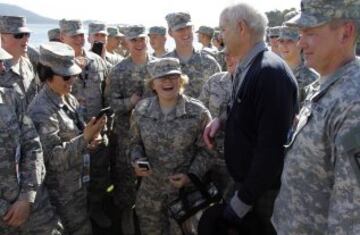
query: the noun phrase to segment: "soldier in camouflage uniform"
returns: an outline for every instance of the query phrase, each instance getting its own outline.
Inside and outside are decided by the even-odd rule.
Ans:
[[[313,70],[304,65],[303,59],[302,57],[301,48],[297,47],[298,39],[299,41],[299,36],[297,28],[285,26],[281,26],[280,33],[278,40],[279,46],[279,51],[281,56],[287,63],[292,70],[295,77],[298,83],[299,89],[299,100],[301,104],[306,96],[305,87],[316,80],[318,78],[318,74]]]
[[[72,94],[76,97],[80,105],[80,113],[84,118],[86,122],[96,115],[103,107],[107,106],[105,100],[106,78],[108,74],[108,68],[106,63],[101,57],[94,53],[84,49],[84,32],[81,21],[77,20],[70,20],[62,19],[60,23],[61,38],[63,42],[69,45],[74,49],[77,63],[83,70],[74,82]],[[109,174],[109,164],[108,151],[106,146],[108,142],[106,135],[103,135],[103,141],[96,150],[90,152],[91,156],[91,179],[89,189],[89,213],[94,221],[101,226],[106,227],[110,226],[111,222],[104,213],[102,207],[102,203],[107,187],[111,184]],[[89,30],[91,35],[99,25],[96,24],[94,28],[90,26]],[[105,33],[106,28],[103,28]]]
[[[279,47],[278,42],[278,38],[280,34],[280,32],[281,26],[275,26],[273,27],[269,27],[267,30],[267,37],[269,42],[270,50],[279,55],[280,53],[278,47]]]
[[[99,42],[103,43],[103,47],[100,56],[104,59],[107,64],[108,70],[109,70],[122,60],[122,59],[123,58],[113,54],[107,52],[106,47],[108,39],[108,33],[107,28],[105,24],[101,22],[93,22],[89,24],[88,37],[88,41],[91,45],[92,48],[95,42]]]
[[[232,83],[233,76],[238,62],[239,62],[239,58],[232,56],[227,52],[225,52],[225,58],[227,66],[227,72],[220,72],[215,74],[208,79],[205,83],[202,89],[199,99],[208,108],[210,112],[213,117],[219,117],[225,114],[226,116],[227,108],[228,104],[230,100],[233,86]],[[216,145],[216,157],[214,160],[214,164],[210,170],[212,180],[220,191],[226,196],[228,195],[230,187],[232,186],[232,178],[230,177],[225,164],[224,155],[224,131],[222,131],[215,137]]]
[[[60,42],[60,29],[58,28],[52,28],[54,29],[50,29],[47,34],[48,34],[48,39],[49,41]]]
[[[359,1],[321,0],[301,0],[301,13],[288,21],[286,25],[299,27],[301,37],[298,45],[303,49],[306,65],[315,69],[320,74],[320,78],[310,85],[308,94],[299,115],[299,120],[294,134],[289,144],[283,172],[281,189],[275,203],[272,221],[279,235],[306,234],[360,234],[360,173],[359,162],[360,144],[359,140],[360,128],[360,60],[355,55],[355,45],[358,32],[356,25],[359,21],[360,5]]]
[[[116,54],[116,49],[119,48],[121,40],[121,38],[123,35],[121,34],[116,26],[108,26],[107,29],[108,34],[108,38],[106,46],[106,55],[112,56],[115,59],[111,60],[107,60],[114,66],[120,62],[123,58],[124,57],[117,53]]]
[[[39,138],[35,128],[30,118],[25,115],[24,105],[13,89],[0,87],[0,143],[1,147],[0,162],[0,170],[1,174],[0,179],[0,234],[7,235],[58,235],[62,234],[62,228],[58,218],[50,203],[47,190],[43,184],[45,173],[45,168],[43,158],[43,154]],[[0,48],[0,61],[13,58],[12,56]],[[3,74],[1,70],[0,79]]]
[[[121,39],[120,46],[117,51],[117,53],[124,57],[124,58],[128,56],[129,56],[129,50],[126,41],[125,32],[128,26],[129,25],[120,25],[118,26],[119,32],[124,36],[121,36]]]
[[[152,55],[155,57],[161,58],[162,57],[169,52],[165,49],[166,39],[167,41],[166,34],[166,28],[162,26],[154,26],[150,27],[148,36],[149,36],[150,41],[150,45],[154,51]]]
[[[16,16],[0,16],[0,28],[2,47],[13,56],[13,59],[5,61],[5,67],[9,72],[0,79],[0,85],[6,87],[13,87],[19,95],[24,99],[26,105],[28,105],[37,93],[39,85],[35,78],[34,68],[29,60],[25,55],[28,49],[27,45],[30,37],[30,30],[27,28],[25,18]]]
[[[146,44],[147,36],[144,26],[138,25],[134,25],[128,27],[125,33],[126,38],[129,49],[130,55],[114,67],[109,76],[110,82],[110,91],[109,102],[115,114],[114,127],[113,134],[110,141],[112,145],[113,151],[118,153],[116,157],[115,192],[114,202],[122,212],[123,234],[133,234],[132,208],[135,202],[136,180],[129,160],[127,154],[129,142],[129,122],[131,111],[141,99],[152,95],[151,91],[145,88],[145,79],[149,78],[149,74],[146,67],[148,62],[155,59],[147,54],[147,48]]]
[[[149,82],[149,86],[157,95],[140,101],[135,108],[131,117],[131,125],[130,129],[131,139],[130,155],[136,174],[143,177],[136,199],[136,208],[142,234],[153,235],[163,235],[167,234],[176,235],[182,234],[179,228],[169,216],[167,210],[166,205],[177,197],[178,189],[190,183],[187,174],[191,173],[201,178],[209,168],[211,160],[211,156],[206,150],[201,138],[202,130],[211,118],[209,111],[198,101],[182,94],[187,78],[182,75],[179,60],[175,58],[163,58],[149,63],[149,70],[152,78]],[[136,165],[138,160],[146,160],[151,165],[149,171]]]
[[[193,23],[191,22],[191,18],[189,14],[184,12],[178,12],[174,13],[171,13],[166,16],[166,18],[168,25],[168,29],[170,36],[174,38],[176,47],[173,51],[165,55],[165,57],[172,57],[180,59],[182,72],[189,77],[189,83],[185,90],[185,94],[189,96],[197,98],[200,94],[203,85],[208,78],[215,73],[221,71],[219,64],[217,63],[215,59],[206,53],[199,51],[195,50],[193,46]]]
[[[217,48],[218,52],[216,53],[215,58],[219,64],[221,68],[222,71],[226,71],[227,70],[227,66],[225,62],[224,48],[224,44],[221,34],[220,36],[220,31],[215,31],[214,34],[212,41],[213,45]]]
[[[198,33],[198,42],[202,44],[203,48],[202,49],[203,51],[208,53],[215,58],[216,58],[216,54],[218,51],[212,44],[212,39],[214,35],[214,29],[208,26],[201,25],[203,26],[198,27],[200,28],[195,32]]]
[[[44,150],[44,155],[47,172],[45,182],[50,194],[51,202],[55,206],[58,213],[65,228],[66,234],[73,235],[92,235],[90,222],[87,210],[87,191],[86,186],[89,182],[90,161],[89,148],[94,149],[101,141],[101,137],[100,132],[106,122],[106,118],[103,117],[96,121],[93,117],[85,126],[83,120],[78,112],[80,107],[75,97],[70,94],[73,85],[78,74],[81,73],[81,69],[75,62],[74,50],[69,46],[65,44],[57,42],[50,42],[40,46],[41,79],[45,83],[42,89],[29,106],[28,111],[39,133]]]

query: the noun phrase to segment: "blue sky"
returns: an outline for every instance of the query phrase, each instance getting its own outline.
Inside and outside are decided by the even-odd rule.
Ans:
[[[82,0],[15,0],[0,0],[0,3],[7,3],[17,5],[29,10],[33,11],[41,15],[57,19],[66,18],[75,18],[83,20],[90,19],[103,21],[109,23],[143,24],[147,26],[152,25],[165,25],[166,23],[164,18],[167,13],[177,11],[188,11],[191,15],[195,25],[205,24],[211,26],[216,26],[218,23],[218,18],[222,9],[228,5],[240,1],[228,0],[180,0],[176,1],[172,0],[116,0],[100,0],[96,1]],[[299,8],[300,4],[300,0],[243,0],[257,7],[263,12],[277,9],[281,10],[293,7]]]

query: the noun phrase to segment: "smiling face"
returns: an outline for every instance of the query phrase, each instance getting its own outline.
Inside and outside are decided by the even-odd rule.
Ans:
[[[157,94],[160,101],[165,101],[167,102],[176,101],[180,91],[181,83],[180,81],[181,79],[179,74],[169,74],[171,75],[166,75],[162,77],[153,79],[151,87],[156,93]]]
[[[147,48],[146,42],[146,38],[144,37],[137,37],[139,38],[134,38],[129,40],[128,38],[127,40],[127,44],[129,51],[131,55],[131,56],[140,57],[146,54]]]
[[[174,38],[175,42],[177,47],[192,47],[193,45],[193,27],[191,26],[187,26],[174,31],[170,30],[169,35]]]
[[[76,76],[70,76],[70,78],[65,76],[64,77],[60,75],[54,75],[52,79],[47,81],[47,83],[52,90],[56,93],[61,96],[69,94],[72,90],[72,88],[74,81],[76,78]]]

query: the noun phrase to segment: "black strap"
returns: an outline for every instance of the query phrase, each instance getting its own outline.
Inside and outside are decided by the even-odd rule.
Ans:
[[[84,130],[85,126],[85,125],[81,120],[79,115],[76,110],[74,111],[69,108],[65,103],[62,107],[63,111],[66,113],[69,118],[73,120],[78,129],[82,132]]]
[[[187,175],[194,185],[196,189],[198,189],[202,196],[207,199],[211,199],[211,197],[206,188],[206,185],[195,175],[190,173],[190,174]],[[179,199],[181,200],[184,207],[186,209],[190,208],[191,204],[190,206],[188,199],[187,198],[187,194],[184,186],[179,190]]]

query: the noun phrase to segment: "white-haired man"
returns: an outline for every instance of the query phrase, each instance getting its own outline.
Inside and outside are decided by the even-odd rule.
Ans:
[[[224,148],[226,163],[230,174],[235,182],[235,192],[230,201],[220,208],[223,213],[223,220],[227,226],[232,226],[242,234],[276,234],[270,222],[272,207],[280,185],[280,174],[282,169],[284,157],[284,145],[287,139],[287,134],[297,110],[297,85],[289,67],[276,55],[268,50],[264,41],[265,30],[267,23],[266,16],[248,4],[241,3],[224,8],[220,16],[220,28],[226,46],[230,54],[240,58],[236,73],[234,77],[232,97],[228,110],[226,123],[217,117],[205,129],[204,138],[209,147],[213,147],[212,140],[221,126],[225,126],[225,141]],[[215,234],[213,230],[207,232],[207,234]]]

